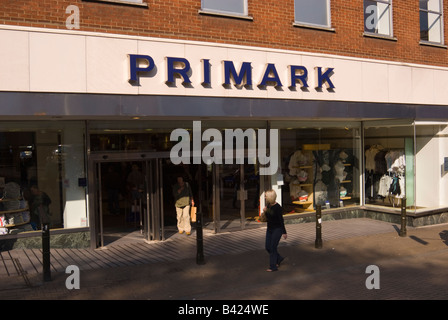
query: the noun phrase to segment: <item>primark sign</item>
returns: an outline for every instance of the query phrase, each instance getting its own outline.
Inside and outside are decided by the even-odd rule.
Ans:
[[[266,89],[266,87],[271,86],[281,89],[286,86],[291,90],[296,90],[298,86],[304,91],[313,86],[318,92],[325,86],[330,91],[335,88],[331,78],[334,73],[334,68],[327,68],[313,65],[314,71],[309,66],[295,65],[292,64],[288,66],[287,77],[282,78],[277,67],[274,63],[267,63],[264,67],[264,71],[259,79],[254,79],[253,68],[253,62],[247,61],[238,64],[230,60],[222,60],[221,65],[214,69],[209,59],[201,59],[200,63],[202,71],[200,75],[193,74],[189,60],[181,57],[165,57],[164,66],[157,66],[151,56],[139,54],[129,54],[129,82],[133,85],[139,85],[140,81],[140,77],[153,77],[163,69],[166,75],[165,82],[166,86],[172,86],[176,84],[176,79],[182,79],[182,84],[186,87],[194,87],[193,84],[200,84],[205,87],[212,87],[212,72],[221,72],[222,76],[222,85],[226,88],[230,89],[233,85],[238,88],[244,88],[252,90],[255,87],[261,90]],[[309,77],[309,73],[315,71],[314,83],[310,83]]]

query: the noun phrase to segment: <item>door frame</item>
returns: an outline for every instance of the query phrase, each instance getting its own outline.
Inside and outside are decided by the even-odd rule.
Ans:
[[[213,164],[212,171],[212,196],[213,218],[214,233],[221,233],[221,198],[223,190],[222,178],[221,176],[224,164]],[[245,230],[246,220],[246,203],[248,200],[248,191],[245,179],[245,173],[248,163],[238,164],[239,168],[239,176],[238,176],[240,187],[237,193],[237,199],[240,203],[239,217],[241,230]],[[260,216],[260,211],[264,206],[264,196],[265,186],[270,186],[270,176],[265,176],[259,175],[258,178],[259,187],[258,194],[259,205],[258,209],[258,213]]]
[[[148,181],[148,175],[146,174],[146,211],[146,217],[143,228],[146,233],[146,240],[165,240],[163,212],[163,181],[161,160],[169,157],[169,152],[97,152],[88,154],[88,207],[90,228],[91,248],[103,247],[104,243],[101,208],[101,195],[100,184],[96,182],[102,178],[98,169],[102,163],[113,162],[142,162],[145,166],[145,172],[150,172],[155,175],[156,181]],[[158,212],[157,216],[150,213],[152,212]],[[156,224],[161,227],[159,229]]]

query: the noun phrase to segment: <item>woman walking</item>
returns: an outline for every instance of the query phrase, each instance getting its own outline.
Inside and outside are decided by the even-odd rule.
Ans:
[[[269,259],[270,265],[267,271],[270,272],[277,271],[279,266],[284,259],[278,252],[277,248],[282,235],[285,240],[287,238],[287,234],[283,218],[283,209],[276,201],[277,193],[273,190],[269,190],[265,192],[266,206],[263,211],[267,221],[267,225],[266,240],[265,247],[269,254]]]

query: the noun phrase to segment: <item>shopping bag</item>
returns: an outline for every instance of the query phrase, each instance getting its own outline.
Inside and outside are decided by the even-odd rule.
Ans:
[[[190,210],[190,214],[191,220],[192,222],[196,222],[196,217],[197,207],[193,206],[192,206]]]

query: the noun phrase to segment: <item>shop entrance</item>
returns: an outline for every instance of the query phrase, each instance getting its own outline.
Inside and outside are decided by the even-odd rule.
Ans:
[[[142,241],[165,240],[165,217],[169,216],[170,208],[164,210],[163,165],[167,155],[159,153],[140,153],[136,154],[122,153],[109,153],[111,154],[92,155],[91,160],[94,177],[94,184],[92,193],[95,216],[96,243],[99,248],[120,241]]]
[[[214,224],[215,232],[219,232],[223,229],[243,229],[247,227],[251,221],[257,221],[260,211],[260,190],[264,190],[264,179],[260,179],[256,165],[244,164],[215,165],[213,170],[215,191],[213,202],[214,204]]]

